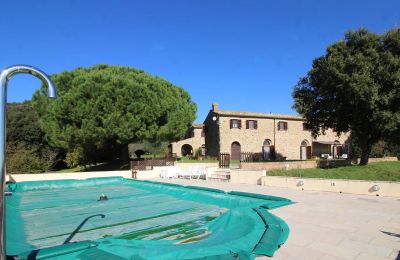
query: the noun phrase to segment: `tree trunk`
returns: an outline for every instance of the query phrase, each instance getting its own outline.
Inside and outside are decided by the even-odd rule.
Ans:
[[[359,165],[367,165],[368,163],[370,152],[371,152],[372,146],[371,144],[366,144],[365,146],[361,147],[361,156]]]
[[[120,155],[120,159],[121,163],[123,163],[124,164],[129,162],[129,151],[128,144],[122,144],[121,146]]]
[[[111,159],[112,157],[111,163],[116,164],[114,163],[120,164],[124,164],[129,162],[129,155],[128,148],[128,144],[119,144],[115,143],[112,148],[112,152]]]

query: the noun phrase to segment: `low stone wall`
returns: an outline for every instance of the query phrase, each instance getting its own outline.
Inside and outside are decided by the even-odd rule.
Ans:
[[[301,190],[320,191],[357,194],[387,196],[400,197],[400,182],[394,182],[372,181],[352,180],[328,179],[306,178],[287,177],[277,176],[267,176],[262,178],[262,185],[274,187],[281,187]],[[374,190],[374,185],[378,185],[379,190]]]
[[[214,163],[187,163],[175,162],[175,166],[178,166],[182,168],[195,167],[218,167],[218,162]]]
[[[261,185],[262,183],[262,177],[267,175],[265,170],[249,170],[235,169],[231,169],[230,172],[230,181],[231,183],[240,184],[250,184]]]
[[[318,164],[316,160],[311,160],[309,161],[291,161],[269,162],[261,162],[245,163],[241,163],[241,169],[246,170],[268,170],[266,171],[273,170],[283,170],[298,169],[302,169],[317,168]]]
[[[8,180],[12,180],[17,182],[28,181],[54,180],[71,179],[82,179],[102,177],[118,177],[131,178],[131,170],[125,170],[123,171],[108,171],[86,172],[82,172],[60,173],[55,173],[21,174],[14,174],[8,175]]]
[[[86,172],[55,173],[48,173],[26,174],[15,174],[7,175],[6,180],[11,180],[19,182],[26,181],[56,180],[69,179],[83,179],[101,177],[117,177],[132,178],[132,174],[131,170],[126,170],[122,171],[108,171]],[[212,174],[218,167],[218,163],[176,163],[176,165],[179,169],[177,170],[181,172],[189,170],[189,168],[202,167],[206,168],[207,176]],[[136,179],[143,180],[159,178],[161,171],[166,170],[169,166],[162,166],[158,167],[154,167],[153,170],[145,171],[137,171],[136,175]]]
[[[369,163],[379,162],[392,161],[398,161],[398,158],[396,157],[385,157],[381,158],[369,158]],[[357,159],[357,163],[361,162],[360,161],[360,159]]]
[[[159,167],[154,167],[153,170],[141,171],[137,171],[135,178],[135,179],[142,180],[146,180],[153,179],[161,177],[160,176],[161,171],[166,169],[168,167],[172,167],[170,166],[161,166]],[[129,177],[132,178],[132,176]]]
[[[322,160],[295,161],[290,161],[268,162],[257,162],[241,163],[241,169],[248,170],[268,170],[266,171],[275,170],[282,170],[299,169],[322,168],[327,168],[343,166],[348,166],[353,163],[349,160],[327,160],[322,159]],[[369,158],[370,163],[390,161],[398,161],[398,157],[385,157],[381,158]],[[359,163],[361,159],[357,159],[354,163]]]

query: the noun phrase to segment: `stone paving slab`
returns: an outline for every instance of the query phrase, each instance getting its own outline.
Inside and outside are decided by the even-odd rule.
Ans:
[[[232,184],[228,182],[217,182],[198,180],[164,179],[156,179],[160,181],[188,185],[193,185],[221,189],[227,191],[233,190],[286,197],[296,202],[295,204],[272,210],[272,212],[286,221],[290,228],[290,236],[285,245],[277,251],[273,259],[383,259],[400,259],[400,198],[382,197],[373,197],[365,195],[344,194],[324,192],[302,191],[292,189],[243,184]],[[268,259],[268,257],[258,257],[258,259]]]

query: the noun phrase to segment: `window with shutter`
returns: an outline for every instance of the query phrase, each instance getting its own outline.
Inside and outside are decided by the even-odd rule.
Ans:
[[[246,120],[246,129],[257,129],[257,121],[255,120]]]
[[[283,121],[279,121],[277,126],[278,130],[279,131],[284,130],[288,130],[288,123]]]
[[[230,128],[233,129],[231,128],[236,128],[240,129],[241,127],[241,120],[235,119],[231,119],[230,122]]]

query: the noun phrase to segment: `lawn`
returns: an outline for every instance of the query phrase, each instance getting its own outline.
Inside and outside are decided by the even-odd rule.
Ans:
[[[369,180],[380,181],[400,181],[400,161],[396,162],[385,162],[371,163],[366,166],[360,166],[356,165],[352,166],[347,166],[335,168],[323,169],[296,169],[284,171],[285,170],[280,170],[268,171],[266,175],[273,176],[286,176],[291,177],[312,178],[335,179]]]
[[[194,159],[190,159],[187,157],[181,157],[183,158],[179,158],[181,159],[176,162],[183,163],[218,163],[218,160],[213,158],[205,158],[202,160]]]

